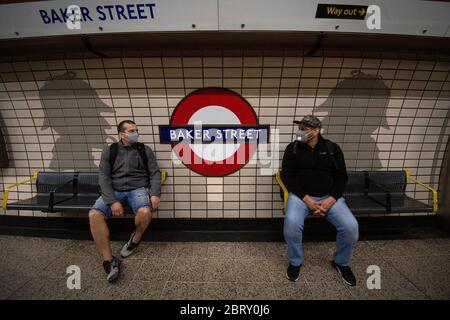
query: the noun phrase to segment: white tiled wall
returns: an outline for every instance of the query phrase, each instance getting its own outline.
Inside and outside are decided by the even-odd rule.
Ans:
[[[0,111],[3,121],[1,130],[6,140],[11,167],[0,169],[0,192],[7,186],[28,177],[36,170],[97,170],[101,149],[116,137],[116,124],[125,119],[134,119],[139,126],[142,141],[156,151],[159,165],[169,172],[169,178],[163,188],[162,204],[157,216],[162,218],[209,217],[280,217],[282,205],[274,177],[260,175],[259,164],[249,164],[239,171],[224,178],[208,178],[200,176],[183,166],[171,163],[171,146],[159,144],[158,125],[169,123],[171,113],[182,98],[195,89],[211,86],[225,87],[237,92],[249,101],[258,116],[260,124],[271,124],[271,130],[279,129],[281,146],[280,159],[286,146],[292,139],[295,128],[292,124],[293,119],[312,113],[323,119],[323,134],[340,144],[344,151],[348,169],[410,169],[418,179],[437,188],[442,159],[450,132],[449,120],[450,94],[450,62],[422,60],[328,57],[261,56],[188,56],[30,61],[0,64]],[[9,199],[25,199],[32,195],[33,189],[29,184],[11,193]],[[407,194],[423,201],[429,201],[430,194],[410,184]],[[9,211],[4,214],[47,215],[39,212]]]

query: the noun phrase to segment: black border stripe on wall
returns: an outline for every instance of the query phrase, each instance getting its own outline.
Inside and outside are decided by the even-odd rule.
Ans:
[[[6,128],[6,126],[0,114],[0,168],[5,168],[9,166],[9,160],[5,142],[1,129],[2,127]]]
[[[251,219],[240,218],[236,219],[225,218],[209,219],[154,219],[142,239],[149,241],[274,241],[283,242],[283,218]],[[372,240],[432,238],[447,236],[438,226],[437,216],[399,216],[397,217],[370,217],[358,218],[360,233],[360,241]],[[89,220],[85,218],[41,217],[0,216],[0,234],[6,235],[80,239],[92,239],[89,229]],[[335,241],[336,232],[332,225],[323,219],[313,217],[306,220],[303,241]],[[108,220],[111,233],[111,240],[128,240],[130,232],[134,229],[134,219],[130,218]]]

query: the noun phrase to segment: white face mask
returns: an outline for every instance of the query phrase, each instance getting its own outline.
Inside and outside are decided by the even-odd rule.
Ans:
[[[312,135],[311,131],[307,131],[299,130],[296,133],[296,140],[300,142],[305,143],[309,141]]]
[[[130,144],[134,144],[134,143],[138,142],[139,135],[138,132],[132,132],[127,134],[127,138]]]

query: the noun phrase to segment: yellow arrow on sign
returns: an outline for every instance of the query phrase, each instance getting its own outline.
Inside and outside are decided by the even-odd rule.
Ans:
[[[358,13],[362,16],[366,13],[366,11],[363,7],[362,9],[360,9]]]

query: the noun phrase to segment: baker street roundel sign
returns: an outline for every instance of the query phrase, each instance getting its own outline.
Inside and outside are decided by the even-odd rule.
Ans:
[[[210,87],[196,90],[181,100],[173,112],[170,121],[170,125],[159,125],[160,143],[169,143],[177,157],[190,169],[204,176],[225,176],[238,170],[247,164],[257,148],[258,143],[268,143],[269,125],[259,125],[257,117],[253,109],[245,99],[235,92],[227,89]]]

